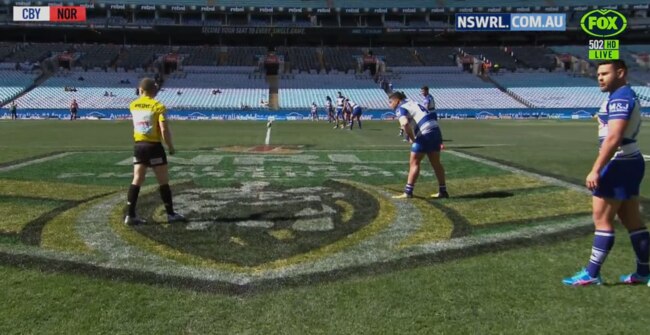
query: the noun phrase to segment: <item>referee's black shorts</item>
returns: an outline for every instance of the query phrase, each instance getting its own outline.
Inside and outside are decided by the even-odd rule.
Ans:
[[[136,142],[134,148],[133,165],[141,164],[150,167],[165,165],[167,164],[167,160],[166,153],[163,146],[161,142]]]

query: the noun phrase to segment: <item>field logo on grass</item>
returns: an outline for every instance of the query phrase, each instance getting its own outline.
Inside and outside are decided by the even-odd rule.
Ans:
[[[615,10],[609,9],[599,9],[586,13],[581,20],[581,26],[584,32],[591,36],[595,37],[600,39],[593,39],[589,41],[589,59],[594,60],[614,60],[620,58],[619,49],[619,40],[615,39],[607,39],[618,35],[624,32],[627,27],[627,19],[623,14]]]
[[[296,148],[285,148],[231,147],[170,157],[172,180],[182,180],[173,186],[175,208],[188,216],[189,223],[168,224],[156,185],[142,187],[138,204],[138,215],[146,219],[148,224],[128,227],[122,223],[125,213],[125,186],[129,182],[131,160],[126,154],[94,153],[115,160],[110,173],[74,168],[80,161],[97,159],[88,153],[61,153],[0,166],[0,213],[23,213],[0,223],[0,259],[15,260],[24,265],[30,258],[36,263],[86,273],[107,273],[111,276],[146,282],[171,283],[192,287],[207,285],[237,290],[273,287],[287,283],[311,283],[338,278],[349,273],[388,271],[416,261],[444,260],[529,242],[530,236],[562,235],[589,226],[589,198],[583,188],[564,182],[458,152],[446,151],[446,161],[453,170],[449,183],[454,199],[434,200],[421,197],[434,176],[430,170],[422,171],[422,181],[413,200],[393,199],[406,176],[403,150],[383,150],[374,155],[369,153],[301,151]],[[36,168],[53,173],[36,181],[10,180],[12,171]]]

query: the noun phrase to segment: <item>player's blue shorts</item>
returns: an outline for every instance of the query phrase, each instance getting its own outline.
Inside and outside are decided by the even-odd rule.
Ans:
[[[601,172],[598,188],[591,193],[597,197],[614,199],[623,201],[639,195],[640,185],[644,176],[645,164],[643,157],[640,153],[637,157],[623,160],[613,160],[609,162]]]
[[[415,141],[412,145],[411,152],[416,153],[424,153],[439,152],[442,142],[442,136],[439,128],[435,128],[434,130],[427,134],[416,137]]]
[[[353,110],[352,115],[355,116],[361,116],[362,114],[362,108],[360,107],[355,107]]]
[[[336,114],[338,117],[342,117],[343,113],[343,108],[341,108],[337,107],[336,110]]]

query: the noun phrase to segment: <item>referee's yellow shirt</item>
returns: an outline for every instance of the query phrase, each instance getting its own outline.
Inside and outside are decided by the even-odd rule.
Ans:
[[[165,121],[165,117],[166,109],[164,105],[156,100],[146,96],[142,96],[130,103],[130,111],[132,115],[134,132],[134,140],[137,142],[143,141],[148,142],[161,142],[161,136],[160,132],[159,121]]]

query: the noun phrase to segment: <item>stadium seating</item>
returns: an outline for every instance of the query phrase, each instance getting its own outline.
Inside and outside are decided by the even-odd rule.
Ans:
[[[3,61],[6,62],[23,62],[27,61],[31,63],[37,63],[53,55],[54,53],[66,51],[71,49],[71,45],[60,43],[36,43],[34,44],[27,44],[19,45],[17,50],[6,57]]]
[[[182,59],[182,64],[185,66],[213,66],[217,64],[217,49],[214,47],[205,46],[201,47],[193,47],[183,46],[178,49],[178,53],[188,55]]]
[[[135,90],[140,76],[134,73],[90,71],[88,72],[81,72],[61,73],[48,79],[44,83],[17,99],[17,103],[24,108],[43,109],[68,108],[72,100],[76,98],[81,108],[95,108],[99,109],[118,108],[125,108],[135,96]],[[75,87],[77,91],[65,91],[63,87]],[[112,92],[114,97],[104,96],[106,92]],[[128,80],[130,84],[120,84],[121,80]],[[78,80],[81,76],[85,80]]]
[[[517,87],[596,87],[596,81],[592,78],[577,76],[572,76],[562,72],[556,72],[514,73],[503,72],[496,75],[492,73],[491,78],[503,86],[508,88]]]
[[[120,51],[119,47],[114,45],[81,45],[75,46],[75,50],[82,54],[75,64],[82,67],[93,68],[97,67],[102,68],[111,66],[118,56]]]
[[[351,69],[356,69],[358,64],[358,63],[355,57],[359,57],[363,55],[363,51],[359,48],[338,47],[334,48],[323,48],[323,56],[325,67],[328,72],[334,69],[338,71],[345,72]]]
[[[504,69],[515,70],[518,66],[515,58],[514,58],[504,51],[504,49],[500,47],[463,47],[462,51],[476,57],[481,60],[487,60],[494,65],[498,64],[500,68]]]
[[[0,82],[3,84],[0,87],[0,103],[5,103],[20,93],[33,83],[36,75],[29,73],[24,73],[19,71],[11,70],[0,70]]]
[[[519,66],[523,66],[536,69],[538,68],[553,69],[556,67],[556,59],[553,50],[543,47],[513,47],[508,49],[512,52],[514,58],[518,61]]]
[[[386,47],[382,48],[374,48],[373,51],[375,55],[384,57],[384,60],[388,66],[422,66],[422,62],[415,56],[413,50],[409,48]]]
[[[483,81],[478,77],[469,73],[454,71],[457,73],[416,73],[400,75],[395,76],[390,79],[395,90],[401,90],[404,88],[419,88],[425,85],[430,87],[447,88],[489,88],[494,87],[491,83]]]
[[[258,66],[258,56],[267,55],[267,49],[263,47],[227,47],[227,57],[224,61],[219,63],[219,65],[228,66]]]
[[[277,53],[284,56],[285,63],[290,61],[292,69],[297,69],[301,71],[307,72],[310,70],[320,70],[321,66],[318,60],[317,49],[315,48],[299,47],[277,47]]]
[[[417,56],[422,62],[426,66],[449,66],[456,65],[453,60],[454,60],[454,55],[457,55],[459,51],[458,48],[452,47],[436,47],[434,48],[431,47],[427,48],[416,48]]]

